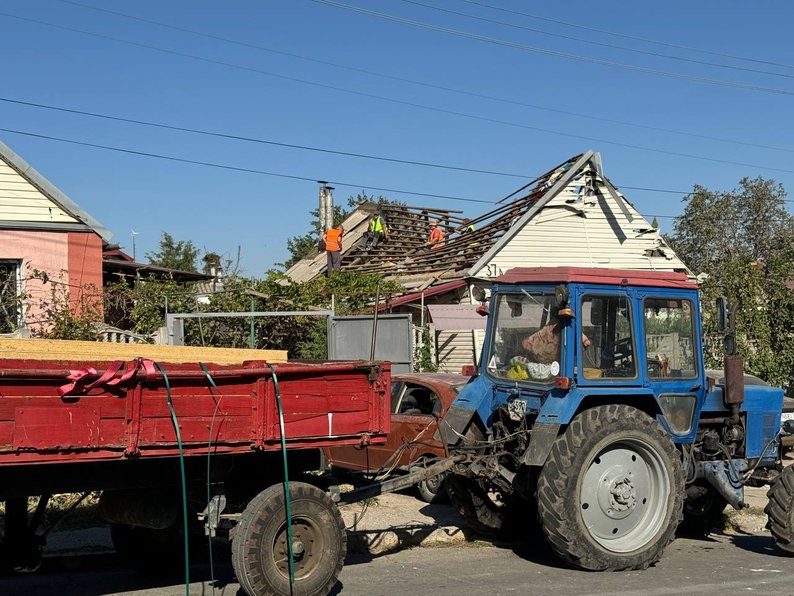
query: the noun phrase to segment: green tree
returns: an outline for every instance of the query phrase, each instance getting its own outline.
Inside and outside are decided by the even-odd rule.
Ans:
[[[666,239],[682,260],[697,274],[703,274],[702,291],[704,330],[707,346],[707,363],[712,366],[719,366],[722,357],[721,334],[716,328],[714,303],[717,296],[725,295],[730,303],[739,305],[736,319],[738,348],[746,360],[746,369],[775,385],[789,385],[794,375],[794,294],[786,285],[794,275],[794,217],[786,210],[785,189],[775,181],[760,178],[743,178],[735,189],[727,192],[712,191],[697,185],[684,200],[686,206],[682,215],[676,219],[673,234]]]
[[[189,240],[182,240],[176,241],[168,232],[163,232],[159,244],[159,249],[145,254],[150,264],[161,267],[186,271],[197,272],[196,261],[199,254],[199,249]]]

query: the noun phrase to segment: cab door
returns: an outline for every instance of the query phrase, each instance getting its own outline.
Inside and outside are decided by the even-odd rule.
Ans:
[[[693,295],[672,290],[649,290],[638,292],[638,308],[642,331],[641,348],[643,381],[651,390],[664,415],[663,422],[676,441],[683,441],[693,437],[696,432],[700,406],[705,396],[705,382],[701,356],[700,333],[697,314],[698,305]]]

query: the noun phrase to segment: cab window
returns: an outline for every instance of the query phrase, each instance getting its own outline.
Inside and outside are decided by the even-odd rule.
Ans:
[[[695,352],[695,331],[692,301],[682,299],[657,298],[646,298],[643,303],[646,353],[646,365],[649,379],[678,378],[696,378],[698,373]]]
[[[618,295],[585,295],[581,302],[582,334],[580,340],[580,348],[582,356],[582,373],[584,378],[589,380],[608,379],[628,379],[637,377],[637,373],[630,301],[627,297]]]
[[[554,293],[530,292],[520,293],[498,294],[491,307],[495,320],[492,333],[490,354],[487,361],[488,372],[494,377],[514,381],[521,380],[550,383],[560,372],[562,324],[558,317],[558,310]]]

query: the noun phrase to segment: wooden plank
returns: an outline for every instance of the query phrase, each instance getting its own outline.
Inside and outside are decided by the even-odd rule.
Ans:
[[[261,350],[142,344],[123,344],[98,342],[38,339],[0,339],[0,359],[22,359],[68,361],[84,361],[88,363],[96,361],[132,360],[137,357],[148,358],[155,361],[175,363],[186,362],[203,362],[219,364],[238,364],[248,360],[264,360],[275,363],[287,361],[287,352],[280,350]]]

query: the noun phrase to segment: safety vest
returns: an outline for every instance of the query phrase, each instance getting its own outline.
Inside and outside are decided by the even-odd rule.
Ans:
[[[434,227],[430,234],[429,240],[433,245],[434,248],[439,247],[443,244],[444,234],[442,230],[438,227]]]
[[[330,228],[326,233],[325,237],[326,251],[331,252],[337,252],[341,250],[341,241],[342,231],[338,228]]]
[[[369,231],[374,233],[378,232],[383,233],[383,227],[382,222],[379,216],[370,221]]]

